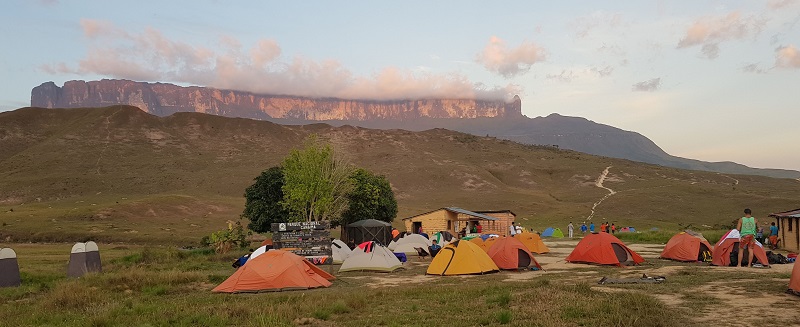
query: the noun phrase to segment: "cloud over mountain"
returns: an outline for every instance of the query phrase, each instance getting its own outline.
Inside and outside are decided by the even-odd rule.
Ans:
[[[222,35],[213,47],[197,45],[173,39],[156,29],[149,27],[138,33],[127,32],[106,21],[84,19],[80,22],[84,36],[89,42],[87,53],[77,64],[59,62],[40,66],[41,71],[53,74],[97,74],[109,77],[146,81],[167,81],[262,93],[295,95],[300,96],[387,100],[417,98],[453,98],[506,99],[522,90],[512,83],[505,86],[488,86],[471,81],[460,73],[440,74],[422,72],[387,66],[371,76],[360,76],[353,73],[336,60],[311,60],[298,55],[287,59],[277,41],[270,39],[260,39],[251,46],[243,45],[237,38]],[[532,49],[535,53],[537,48],[520,47],[509,55],[525,63]]]

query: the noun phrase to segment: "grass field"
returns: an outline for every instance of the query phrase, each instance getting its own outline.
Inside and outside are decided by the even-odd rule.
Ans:
[[[538,256],[546,272],[503,272],[480,276],[444,277],[423,275],[428,262],[413,257],[403,270],[389,274],[367,273],[341,273],[330,288],[303,291],[251,294],[214,294],[210,290],[234,272],[230,264],[240,253],[219,255],[207,250],[179,250],[175,248],[111,245],[100,247],[105,272],[74,279],[64,278],[70,244],[15,244],[23,277],[23,287],[0,289],[0,320],[6,326],[227,326],[231,325],[254,326],[435,326],[453,324],[465,326],[680,326],[707,324],[708,315],[718,310],[717,306],[728,305],[729,299],[712,289],[732,289],[732,293],[767,297],[776,310],[793,308],[800,300],[780,293],[785,290],[789,274],[784,271],[720,269],[653,259],[638,267],[620,268],[560,263],[573,241],[564,241],[563,247],[553,243],[556,253]],[[643,274],[667,275],[668,282],[663,284],[596,285],[600,276],[632,277]],[[796,318],[777,318],[773,322],[800,323]]]

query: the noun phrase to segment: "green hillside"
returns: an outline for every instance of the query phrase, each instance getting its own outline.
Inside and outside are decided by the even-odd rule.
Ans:
[[[355,164],[387,176],[397,194],[400,218],[446,206],[456,206],[474,210],[510,209],[516,213],[523,226],[537,228],[583,221],[590,215],[592,206],[610,192],[594,184],[605,168],[611,166],[604,186],[617,192],[598,204],[593,221],[610,220],[620,225],[671,227],[689,223],[721,227],[738,217],[745,206],[753,209],[757,217],[798,206],[800,184],[797,180],[681,170],[545,147],[530,146],[488,137],[479,137],[441,129],[416,132],[322,125],[284,126],[268,122],[184,112],[167,117],[151,116],[134,107],[117,106],[92,109],[52,109],[26,108],[0,114],[0,236],[19,241],[55,241],[82,238],[110,241],[189,243],[222,226],[226,220],[237,219],[243,207],[243,191],[262,170],[278,164],[291,148],[300,146],[304,138],[314,132],[332,143]]]

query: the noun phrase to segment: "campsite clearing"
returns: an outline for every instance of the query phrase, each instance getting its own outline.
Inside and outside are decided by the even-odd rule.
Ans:
[[[577,240],[546,241],[552,252],[545,255],[534,255],[546,271],[501,272],[492,274],[443,277],[424,274],[431,260],[412,256],[403,269],[390,273],[350,272],[337,274],[332,287],[312,290],[250,294],[215,294],[210,291],[234,272],[230,265],[241,253],[219,255],[207,250],[180,250],[173,248],[100,244],[104,273],[87,275],[78,279],[67,279],[65,275],[71,244],[10,244],[18,254],[23,283],[21,287],[0,289],[0,319],[10,325],[64,325],[91,326],[120,325],[291,326],[303,322],[311,326],[430,326],[439,324],[446,317],[458,317],[463,325],[558,326],[598,325],[637,326],[662,326],[758,324],[765,316],[776,325],[797,325],[800,319],[784,313],[797,307],[800,298],[785,293],[793,265],[776,265],[769,269],[754,269],[719,267],[657,259],[662,247],[654,244],[630,244],[631,249],[641,254],[647,261],[640,266],[624,268],[565,263],[565,259]],[[667,277],[666,282],[658,284],[597,285],[600,277],[631,278],[642,275]],[[744,295],[751,298],[757,314],[750,314],[742,309]]]

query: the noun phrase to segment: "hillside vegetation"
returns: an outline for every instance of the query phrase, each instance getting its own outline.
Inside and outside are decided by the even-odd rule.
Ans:
[[[263,169],[279,164],[284,156],[313,132],[331,143],[355,164],[388,177],[398,200],[400,218],[447,206],[455,206],[475,210],[511,209],[523,226],[539,229],[550,225],[565,226],[570,221],[581,223],[592,213],[592,207],[613,190],[614,194],[597,203],[592,221],[607,219],[621,225],[677,228],[679,224],[722,228],[738,217],[745,206],[753,209],[757,217],[798,206],[800,183],[796,180],[682,170],[540,146],[531,146],[488,137],[481,137],[440,129],[417,132],[326,125],[284,126],[268,122],[183,112],[166,117],[156,117],[129,106],[88,109],[54,109],[26,108],[0,114],[0,236],[19,241],[54,241],[87,238],[108,241],[187,243],[197,241],[199,237],[220,228],[226,220],[237,219],[243,208],[243,191]],[[608,173],[601,189],[595,182],[608,166]]]

